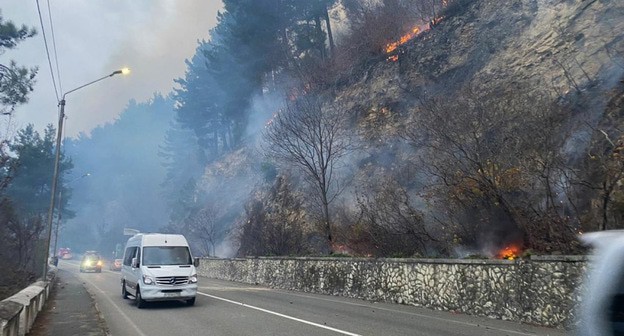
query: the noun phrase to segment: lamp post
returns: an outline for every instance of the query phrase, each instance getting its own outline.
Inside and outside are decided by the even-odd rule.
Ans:
[[[57,223],[55,229],[55,236],[53,248],[52,250],[55,254],[57,250],[57,247],[58,235],[61,223],[62,215],[62,189],[61,187],[59,191],[58,202],[58,206],[57,213],[58,211]],[[80,179],[91,175],[90,173],[86,173],[66,183],[68,185]],[[56,253],[53,258],[55,266],[56,266],[58,261],[57,258]]]
[[[44,254],[46,257],[43,264],[43,275],[44,281],[47,277],[48,263],[50,251],[50,245],[52,229],[52,224],[58,178],[61,140],[64,117],[65,98],[68,94],[100,81],[118,74],[125,74],[129,73],[129,69],[125,68],[112,72],[112,73],[85,84],[64,93],[59,103],[60,110],[59,114],[57,135],[56,142],[55,155],[54,170],[51,187],[51,195],[49,209],[48,211],[46,224],[47,228],[47,236],[45,250]]]

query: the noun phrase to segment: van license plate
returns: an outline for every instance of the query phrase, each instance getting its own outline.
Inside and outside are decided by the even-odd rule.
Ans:
[[[171,292],[173,293],[164,293],[164,296],[167,297],[175,297],[179,296],[179,293],[175,292]]]

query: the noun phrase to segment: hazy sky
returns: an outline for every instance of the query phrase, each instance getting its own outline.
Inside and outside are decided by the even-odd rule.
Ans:
[[[127,76],[117,75],[67,95],[65,111],[67,117],[65,125],[66,136],[74,136],[81,132],[88,132],[98,125],[113,121],[132,98],[141,101],[147,100],[156,92],[168,94],[174,85],[173,79],[183,77],[186,68],[184,60],[193,56],[198,40],[208,39],[209,30],[216,25],[216,14],[223,4],[218,0],[39,0],[44,26],[55,74],[56,70],[48,10],[49,3],[55,38],[62,92],[68,91],[125,67],[129,67],[132,72]],[[37,0],[3,0],[0,6],[4,20],[37,28],[37,36],[20,43],[17,49],[8,51],[0,56],[0,63],[7,63],[11,58],[23,66],[39,66],[36,86],[29,103],[17,107],[12,118],[18,129],[32,122],[39,131],[50,123],[57,125],[58,107],[46,54],[43,35],[37,9]],[[8,117],[0,116],[5,125]]]

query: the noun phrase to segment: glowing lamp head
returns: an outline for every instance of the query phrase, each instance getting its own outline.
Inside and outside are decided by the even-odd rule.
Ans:
[[[109,76],[113,76],[119,74],[121,74],[126,75],[130,73],[130,69],[128,68],[122,68],[124,69],[117,70],[110,74]]]

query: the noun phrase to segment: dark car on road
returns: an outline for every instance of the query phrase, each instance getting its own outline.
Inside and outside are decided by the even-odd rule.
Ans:
[[[122,265],[122,259],[114,259],[110,264],[110,270],[115,271],[121,271]]]
[[[94,271],[98,273],[101,273],[103,261],[98,253],[93,251],[87,251],[84,255],[81,262],[80,267],[80,272],[90,271]]]

